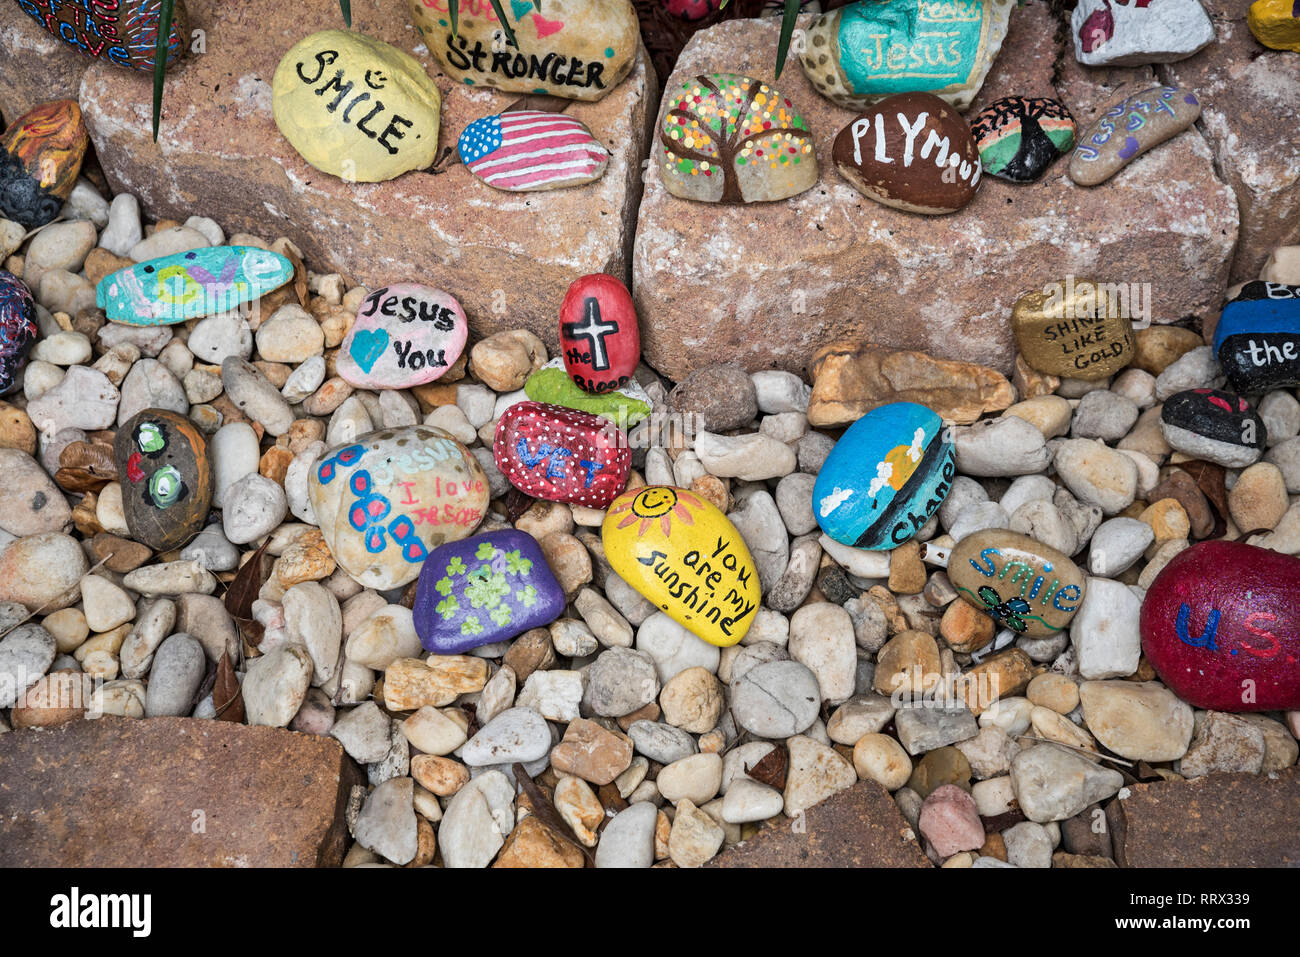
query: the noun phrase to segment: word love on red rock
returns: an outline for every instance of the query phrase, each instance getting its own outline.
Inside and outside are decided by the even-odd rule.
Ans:
[[[607,274],[591,274],[578,279],[569,288],[561,306],[559,324],[561,350],[566,370],[577,385],[588,392],[599,393],[609,392],[626,384],[634,373],[640,356],[640,339],[636,313],[630,293],[621,281]]]
[[[1140,622],[1143,651],[1166,685],[1183,699],[1197,707],[1230,712],[1300,709],[1300,559],[1262,548],[1234,542],[1210,541],[1191,546],[1172,559],[1151,584],[1142,606]]]
[[[537,498],[603,509],[625,488],[631,464],[631,452],[621,431],[607,420],[595,415],[548,404],[526,401],[511,406],[500,418],[495,434],[494,457],[497,466],[512,484],[527,494]]]

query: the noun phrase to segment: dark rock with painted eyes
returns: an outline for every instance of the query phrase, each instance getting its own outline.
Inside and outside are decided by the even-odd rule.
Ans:
[[[189,419],[170,411],[159,409],[146,409],[131,418],[118,429],[114,445],[114,455],[123,492],[123,504],[126,523],[133,539],[157,551],[165,551],[181,547],[201,530],[211,505],[212,495],[212,474],[204,437]]]

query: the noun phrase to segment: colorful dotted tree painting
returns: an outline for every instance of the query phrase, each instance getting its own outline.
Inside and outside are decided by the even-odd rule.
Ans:
[[[659,139],[667,157],[664,169],[667,176],[722,178],[721,203],[736,203],[780,197],[767,195],[754,197],[743,195],[740,170],[793,171],[802,164],[815,164],[812,136],[804,119],[793,110],[790,100],[760,80],[734,74],[720,73],[693,77],[670,99]]]

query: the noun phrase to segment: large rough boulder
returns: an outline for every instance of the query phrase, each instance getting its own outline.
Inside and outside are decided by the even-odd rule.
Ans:
[[[640,163],[657,94],[656,80],[643,50],[630,76],[598,103],[571,103],[564,112],[583,121],[613,153],[603,178],[591,186],[546,192],[507,194],[482,184],[454,159],[457,137],[472,120],[503,110],[519,97],[455,84],[444,75],[411,22],[405,0],[386,0],[353,6],[353,28],[413,54],[426,68],[444,96],[439,148],[450,152],[439,173],[413,172],[386,183],[351,184],[310,167],[279,133],[273,121],[270,82],[282,54],[309,32],[342,25],[337,0],[304,0],[290,4],[268,4],[251,0],[189,0],[191,22],[205,33],[206,51],[168,77],[159,143],[150,141],[151,78],[97,62],[85,74],[79,99],[100,161],[113,190],[133,192],[152,216],[211,215],[229,232],[246,231],[271,239],[284,234],[300,246],[315,270],[340,272],[372,287],[401,280],[421,280],[449,290],[462,302],[474,331],[484,334],[525,325],[557,348],[557,309],[571,281],[584,274],[605,271],[625,280],[641,187]]]
[[[1071,274],[1125,283],[1150,283],[1154,321],[1207,315],[1220,309],[1237,232],[1237,201],[1216,173],[1211,152],[1200,132],[1191,129],[1139,159],[1103,186],[1082,189],[1069,180],[1062,160],[1039,183],[1021,186],[988,177],[973,202],[954,216],[926,217],[888,208],[859,195],[835,170],[829,153],[836,133],[855,117],[818,95],[795,65],[775,82],[815,132],[821,174],[817,186],[785,202],[733,207],[688,202],[668,195],[653,162],[646,178],[633,262],[634,294],[643,323],[643,349],[649,363],[674,378],[724,355],[752,369],[778,367],[798,372],[820,346],[845,337],[967,360],[1010,372],[1015,353],[1008,318],[1018,296]],[[1151,69],[1084,70],[1056,39],[1056,23],[1045,2],[1031,0],[1013,11],[1008,37],[971,113],[1000,95],[1060,95],[1083,125],[1131,84],[1155,85]],[[700,32],[688,44],[664,89],[670,91],[695,74],[726,70],[770,77],[780,23],[770,20],[734,20]]]
[[[55,99],[76,98],[83,74],[94,61],[80,54],[45,31],[15,2],[0,3],[0,110],[7,125],[37,104]]]
[[[1216,35],[1215,43],[1190,59],[1156,68],[1163,80],[1197,89],[1203,104],[1199,128],[1210,143],[1219,173],[1236,192],[1240,213],[1240,236],[1230,278],[1233,283],[1257,278],[1267,256],[1275,246],[1300,243],[1300,126],[1296,122],[1296,110],[1300,100],[1300,56],[1290,52],[1267,50],[1252,35],[1246,23],[1247,4],[1231,0],[1202,0],[1211,16]]]
[[[344,811],[353,786],[365,777],[333,738],[218,721],[168,717],[137,719],[106,716],[41,730],[26,729],[0,735],[0,809],[4,838],[0,843],[0,867],[278,867],[339,866],[349,841]]]

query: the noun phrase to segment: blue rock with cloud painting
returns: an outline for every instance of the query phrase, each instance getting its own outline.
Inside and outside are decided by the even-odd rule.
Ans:
[[[864,415],[843,434],[823,464],[813,489],[813,511],[820,528],[838,542],[865,549],[891,549],[911,539],[937,510],[948,493],[956,470],[954,448],[940,417],[926,406],[902,402],[881,406]]]

